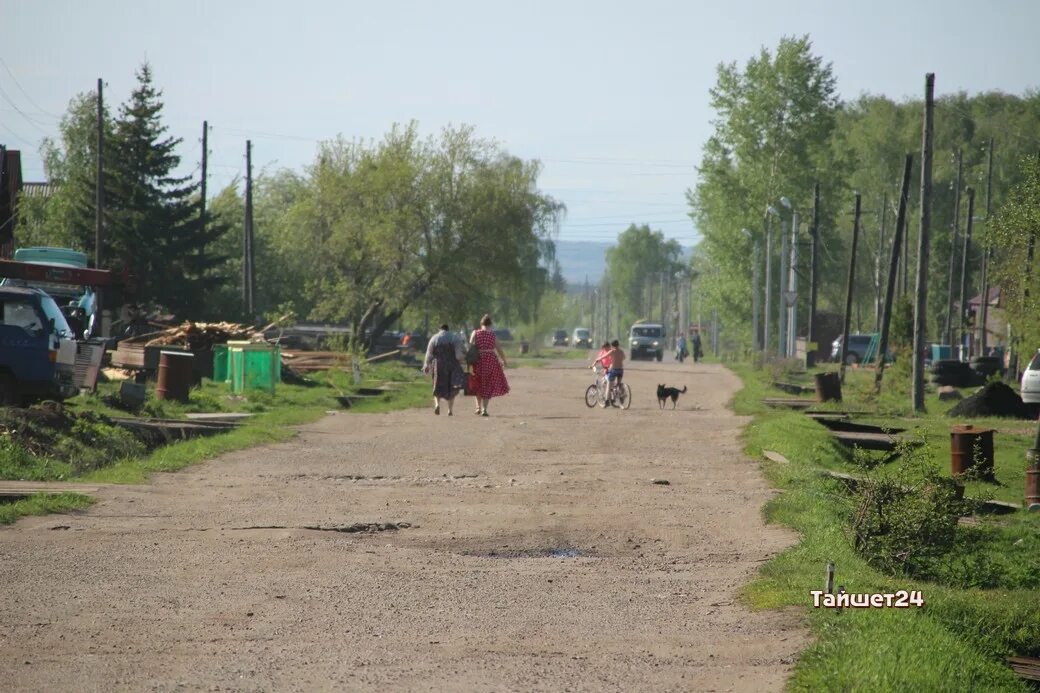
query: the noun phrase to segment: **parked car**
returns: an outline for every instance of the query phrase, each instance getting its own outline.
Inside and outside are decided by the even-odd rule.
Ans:
[[[580,348],[591,348],[592,346],[591,331],[587,328],[579,327],[574,330],[572,335],[571,344],[573,347]]]
[[[551,343],[552,347],[568,346],[569,340],[566,331],[562,329],[558,329],[553,332]]]
[[[1021,383],[1021,396],[1024,403],[1032,405],[1040,404],[1040,349],[1039,349],[1028,365],[1023,373]]]
[[[499,343],[500,342],[511,342],[513,338],[511,331],[507,328],[494,328],[493,331]]]
[[[638,323],[631,326],[629,339],[631,360],[636,360],[642,358],[661,361],[665,350],[666,336],[665,328],[662,324],[646,323]]]
[[[872,338],[871,334],[851,334],[849,337],[849,345],[848,352],[846,356],[846,364],[855,364],[863,361]],[[842,336],[840,336],[832,342],[831,357],[831,361],[837,362],[841,360],[842,346]]]

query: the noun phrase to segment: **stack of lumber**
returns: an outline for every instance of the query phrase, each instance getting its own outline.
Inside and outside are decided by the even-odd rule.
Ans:
[[[135,340],[145,341],[145,346],[176,346],[185,347],[193,352],[200,351],[210,351],[214,345],[223,344],[230,340],[248,340],[253,338],[257,330],[249,326],[226,322],[208,323],[187,321],[180,325],[155,333],[139,337]]]
[[[288,367],[297,372],[303,372],[325,370],[340,368],[349,368],[351,364],[351,355],[346,353],[326,351],[281,351],[283,367]]]

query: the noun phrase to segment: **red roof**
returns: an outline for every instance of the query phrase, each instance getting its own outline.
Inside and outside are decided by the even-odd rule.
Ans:
[[[990,306],[998,306],[1001,290],[999,286],[989,287],[988,302]],[[973,306],[977,307],[981,305],[981,293],[972,298],[969,302],[969,306]]]

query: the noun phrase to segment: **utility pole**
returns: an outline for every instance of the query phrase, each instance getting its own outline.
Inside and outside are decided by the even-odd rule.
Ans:
[[[929,263],[932,185],[932,157],[934,102],[934,73],[927,73],[926,78],[924,112],[922,132],[922,155],[920,207],[920,225],[918,243],[915,306],[914,316],[912,406],[915,413],[922,412],[924,408],[924,356],[927,322],[928,267]]]
[[[771,264],[772,242],[772,220],[769,212],[767,210],[766,219],[765,272],[764,291],[765,295],[764,300],[763,325],[763,354],[767,353],[770,345],[771,299],[770,301],[771,289]],[[698,326],[700,326],[701,316],[698,311]]]
[[[861,195],[857,192],[854,199],[854,219],[850,262],[849,267],[845,311],[843,324],[842,345],[839,370],[841,382],[844,382],[849,345],[850,325],[855,277],[855,271],[861,210]]]
[[[948,301],[944,332],[946,344],[953,345],[953,318],[955,259],[957,250],[959,230],[960,203],[962,179],[962,152],[959,148],[956,153],[957,165],[957,175],[955,187],[955,202],[951,236],[948,281]]]
[[[787,336],[786,325],[786,316],[787,308],[785,304],[783,287],[787,266],[787,231],[786,220],[781,217],[781,245],[779,263],[779,273],[778,282],[779,286],[778,297],[778,348],[777,353],[780,358],[786,357]]]
[[[760,347],[759,344],[759,311],[760,307],[759,292],[759,277],[760,247],[758,239],[756,237],[753,241],[752,276],[752,340],[753,350],[758,351]]]
[[[980,347],[979,356],[987,356],[988,333],[987,326],[988,319],[989,293],[988,267],[992,254],[992,245],[988,239],[990,226],[991,214],[992,183],[994,138],[990,137],[989,144],[987,182],[986,217],[986,226],[987,230],[985,247],[983,253],[981,281],[982,288],[980,296],[981,300],[980,311]]]
[[[788,305],[788,328],[787,351],[788,357],[794,357],[796,352],[797,312],[797,244],[799,221],[797,211],[793,211],[790,244],[790,260],[788,270],[788,293],[784,300]]]
[[[967,297],[968,265],[973,228],[974,206],[975,193],[974,188],[968,187],[965,191],[968,197],[967,218],[965,234],[963,244],[960,284],[959,307],[960,316],[959,325],[959,337],[961,341],[962,348],[964,339],[967,335],[966,322],[968,314]],[[966,352],[963,356],[970,357],[970,347],[965,347]],[[958,358],[965,360],[960,354]]]
[[[206,228],[207,186],[208,154],[208,122],[204,120],[203,124],[202,143],[201,171],[200,190],[200,235],[204,236]],[[200,260],[205,252],[204,248],[200,247],[199,252]],[[200,272],[203,264],[200,262]]]
[[[875,274],[874,278],[875,290],[875,324],[874,331],[879,333],[882,314],[882,305],[881,266],[884,253],[885,231],[887,204],[887,193],[884,193],[880,211],[880,221],[878,243],[875,255]]]
[[[815,348],[810,347],[817,338],[816,319],[818,287],[818,256],[819,236],[820,188],[818,180],[814,185],[814,199],[811,236],[810,296],[807,342],[806,367],[812,367],[815,363]]]
[[[880,394],[888,343],[894,296],[898,276],[902,245],[909,198],[909,192],[912,169],[912,154],[906,154],[897,215],[896,228],[894,236],[886,288],[884,309],[879,340],[875,378],[875,392]]]
[[[104,215],[104,127],[103,82],[99,77],[97,83],[96,147],[96,184],[95,207],[95,269],[103,269]],[[95,307],[98,323],[98,336],[108,336],[104,316],[104,288],[98,287],[95,294]]]
[[[243,274],[243,294],[244,308],[249,320],[253,320],[255,316],[254,311],[255,307],[253,294],[254,282],[253,260],[255,256],[253,252],[253,208],[252,189],[251,140],[247,140],[246,147],[246,183],[245,204]]]

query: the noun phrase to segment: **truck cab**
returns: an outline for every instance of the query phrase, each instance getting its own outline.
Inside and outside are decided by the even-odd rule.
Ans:
[[[5,285],[0,287],[0,405],[18,405],[27,400],[36,399],[62,399],[76,394],[77,390],[74,384],[74,370],[77,348],[74,335],[57,303],[42,289]]]
[[[666,334],[665,327],[661,324],[640,322],[633,325],[630,330],[629,342],[630,350],[630,358],[634,360],[642,358],[662,361],[666,343]]]
[[[4,286],[20,286],[40,289],[53,298],[72,327],[76,338],[89,339],[93,336],[100,325],[98,320],[96,293],[92,287],[78,284],[33,279],[5,278],[0,284]],[[87,269],[88,259],[85,253],[67,248],[39,247],[18,248],[14,254],[14,261],[54,268],[60,274],[62,270],[78,270]]]

